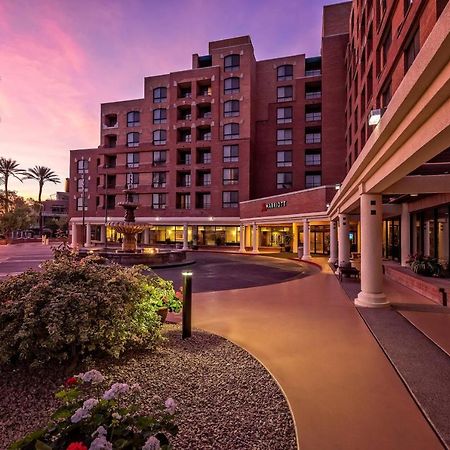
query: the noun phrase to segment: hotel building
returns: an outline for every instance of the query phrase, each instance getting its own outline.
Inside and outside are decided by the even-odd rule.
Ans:
[[[330,262],[347,263],[352,252],[361,254],[362,292],[358,301],[367,306],[386,304],[381,287],[382,257],[396,259],[405,265],[408,253],[418,252],[437,257],[446,265],[449,259],[450,149],[450,7],[445,0],[400,1],[386,0],[356,0],[324,7],[321,53],[317,58],[301,54],[256,62],[251,39],[247,36],[211,42],[207,56],[193,55],[190,70],[144,78],[144,98],[101,104],[101,142],[99,148],[70,151],[70,208],[72,243],[89,245],[115,238],[106,223],[121,220],[124,186],[132,188],[139,205],[136,221],[149,225],[139,238],[142,244],[177,242],[186,249],[190,240],[200,245],[239,245],[241,251],[257,252],[262,247],[289,245],[295,253],[300,245],[306,260],[311,254],[330,255]]]

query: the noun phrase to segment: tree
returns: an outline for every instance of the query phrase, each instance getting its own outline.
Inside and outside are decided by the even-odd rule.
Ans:
[[[25,171],[19,168],[19,164],[15,160],[4,158],[6,157],[0,157],[0,176],[2,181],[4,185],[4,192],[5,212],[9,212],[9,193],[8,186],[9,178],[13,177],[17,179],[22,182],[21,176],[25,175]]]
[[[39,186],[38,197],[38,202],[41,206],[39,214],[39,218],[40,234],[42,235],[43,230],[42,209],[42,205],[41,200],[43,187],[46,182],[51,182],[56,184],[60,183],[60,179],[55,172],[53,172],[50,168],[43,166],[36,166],[30,169],[24,174],[27,179],[34,179],[38,182]]]
[[[2,214],[0,216],[0,233],[9,236],[12,231],[22,230],[26,230],[35,222],[37,214],[35,201],[31,199],[26,200],[19,196],[17,196],[13,191],[10,201],[10,209]]]

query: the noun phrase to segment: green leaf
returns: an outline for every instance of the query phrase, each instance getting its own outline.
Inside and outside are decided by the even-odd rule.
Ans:
[[[52,450],[52,447],[51,447],[43,442],[39,440],[38,440],[35,445],[35,449],[38,450]]]
[[[60,408],[52,414],[51,418],[54,420],[56,420],[65,419],[69,417],[73,414],[71,410],[69,410],[66,408]]]

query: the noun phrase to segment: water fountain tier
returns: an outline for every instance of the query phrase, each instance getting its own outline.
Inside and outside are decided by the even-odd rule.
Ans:
[[[138,203],[134,202],[132,190],[127,188],[123,191],[125,195],[125,201],[118,204],[123,207],[125,211],[124,222],[114,222],[107,224],[117,232],[123,234],[122,251],[127,252],[137,252],[137,243],[136,234],[141,233],[146,228],[145,225],[135,224],[135,211],[139,205]]]

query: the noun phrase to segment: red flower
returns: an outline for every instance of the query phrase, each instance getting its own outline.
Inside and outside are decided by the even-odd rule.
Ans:
[[[69,386],[76,385],[78,383],[78,379],[75,377],[71,377],[67,379],[64,384],[65,384],[66,387],[71,387]]]
[[[82,442],[73,442],[68,446],[66,450],[88,450],[88,447]]]

